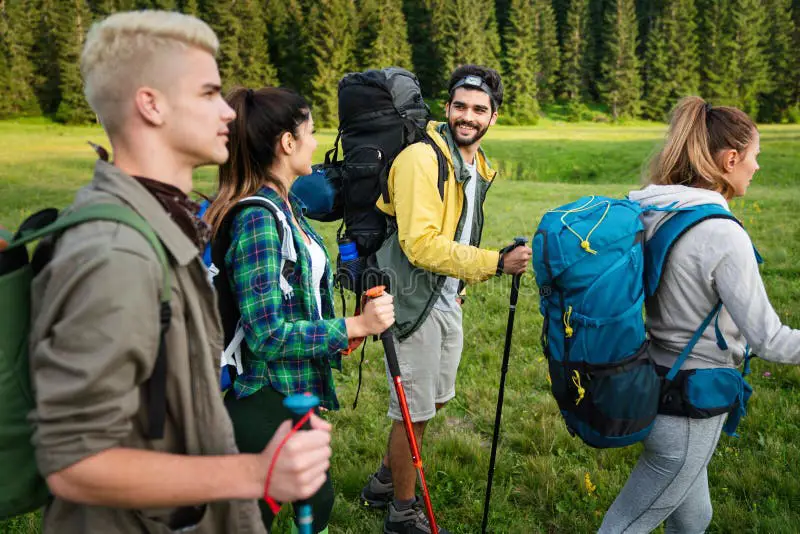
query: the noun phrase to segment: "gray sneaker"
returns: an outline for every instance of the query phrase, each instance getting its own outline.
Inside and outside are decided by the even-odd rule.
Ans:
[[[417,496],[416,503],[410,508],[399,512],[395,507],[394,502],[389,503],[388,508],[388,512],[384,524],[383,534],[431,534],[432,530],[428,519],[425,513],[423,504]],[[438,530],[439,534],[449,534],[449,531],[439,526]]]
[[[361,492],[361,498],[362,504],[366,507],[372,508],[385,509],[394,498],[394,491],[392,482],[384,483],[379,480],[376,473],[370,475],[368,482]]]

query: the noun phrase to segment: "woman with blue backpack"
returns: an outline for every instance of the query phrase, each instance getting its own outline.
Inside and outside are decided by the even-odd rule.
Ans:
[[[654,296],[646,300],[647,328],[650,336],[649,355],[665,382],[653,429],[644,441],[644,451],[622,490],[606,514],[599,533],[648,532],[665,522],[666,532],[703,533],[713,517],[706,471],[723,429],[732,434],[752,390],[742,377],[749,371],[750,350],[767,361],[800,364],[800,332],[783,325],[768,299],[758,268],[760,259],[746,231],[729,213],[728,201],[745,194],[758,168],[759,133],[753,121],[743,112],[733,107],[714,107],[697,97],[687,97],[679,102],[673,112],[665,146],[650,164],[647,187],[630,193],[629,199],[640,204],[644,210],[645,244],[677,214],[705,210],[716,215],[702,217],[679,237],[675,237]],[[732,404],[716,410],[704,409],[711,396],[722,398],[731,393]],[[735,369],[745,362],[742,374]]]
[[[348,350],[349,340],[379,334],[394,324],[393,298],[388,294],[368,302],[360,316],[336,319],[333,301],[332,270],[322,240],[304,217],[302,203],[289,191],[296,177],[310,173],[316,143],[310,106],[302,96],[285,88],[241,89],[233,90],[226,99],[238,116],[229,125],[229,160],[219,168],[219,192],[205,215],[213,230],[212,259],[219,272],[214,279],[227,346],[223,359],[235,369],[233,384],[224,401],[233,423],[237,445],[241,451],[261,451],[284,419],[293,415],[283,404],[285,396],[308,392],[318,397],[322,408],[335,411],[339,406],[331,369],[341,369],[341,352]],[[334,495],[329,475],[324,486],[309,501],[313,508],[313,533],[326,532]],[[262,518],[269,529],[279,506],[261,501]]]

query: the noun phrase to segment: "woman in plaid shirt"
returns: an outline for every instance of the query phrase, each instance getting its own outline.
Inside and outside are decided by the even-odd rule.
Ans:
[[[255,91],[241,88],[233,91],[227,100],[238,116],[229,126],[229,159],[219,169],[219,192],[206,216],[217,239],[230,239],[223,267],[235,303],[237,319],[244,330],[242,349],[244,373],[237,376],[225,402],[233,422],[237,444],[242,452],[261,452],[282,421],[292,416],[281,404],[285,395],[308,392],[318,395],[325,410],[339,409],[331,368],[341,369],[341,351],[347,348],[349,339],[379,334],[394,323],[394,308],[390,294],[369,302],[359,317],[335,318],[331,268],[322,240],[303,216],[302,205],[289,191],[295,177],[311,173],[312,156],[317,144],[309,105],[304,98],[288,89],[266,88]],[[288,223],[284,239],[293,241],[296,259],[281,269],[281,261],[286,258],[286,248],[282,246],[276,217],[265,207],[249,206],[239,210],[226,222],[226,216],[238,201],[255,194],[270,200],[281,209]],[[312,500],[315,532],[325,532],[335,496],[329,478]],[[273,511],[262,501],[262,515],[268,529],[274,518]],[[230,235],[216,235],[224,224]],[[231,323],[231,317],[223,317],[223,322]]]

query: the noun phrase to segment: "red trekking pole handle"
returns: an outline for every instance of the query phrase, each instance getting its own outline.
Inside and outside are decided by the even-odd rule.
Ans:
[[[402,383],[402,378],[393,337],[390,331],[386,330],[380,335],[389,369],[401,409],[402,417],[412,459],[413,464],[417,470],[423,495],[424,502],[432,534],[438,534],[439,530],[435,520],[430,496],[425,477],[420,453],[413,427],[407,401]],[[367,298],[377,298],[384,294],[385,286],[376,286],[366,292]]]

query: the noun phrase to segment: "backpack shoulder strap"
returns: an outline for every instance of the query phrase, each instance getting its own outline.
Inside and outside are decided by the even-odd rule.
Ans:
[[[160,298],[162,302],[169,302],[171,295],[171,285],[168,259],[160,240],[151,227],[144,219],[130,208],[122,205],[106,203],[101,203],[78,208],[59,217],[55,222],[37,230],[25,232],[9,244],[9,249],[25,245],[40,239],[63,231],[86,222],[101,220],[119,222],[137,231],[146,239],[153,249],[162,268],[162,290]]]
[[[239,201],[235,209],[237,213],[241,210],[247,207],[254,206],[262,207],[270,211],[277,224],[277,229],[281,243],[283,244],[285,237],[285,231],[284,224],[286,223],[287,219],[283,211],[272,201],[264,197],[256,195],[247,197]]]
[[[658,288],[663,272],[664,266],[675,243],[689,230],[705,220],[714,219],[731,219],[741,226],[741,222],[729,211],[717,204],[706,204],[693,207],[676,209],[674,215],[659,228],[656,232],[645,244],[645,291],[648,296],[653,296]],[[671,368],[665,378],[667,385],[672,382],[702,335],[719,313],[723,303],[719,300],[700,325]],[[716,321],[715,330],[718,348],[725,350],[727,345]],[[754,246],[754,251],[757,261],[761,262],[760,256]]]
[[[441,199],[444,200],[444,185],[448,177],[448,163],[441,149],[429,135],[425,132],[420,142],[424,143],[432,147],[437,159],[437,188]],[[381,194],[384,202],[388,204],[391,200],[388,188],[388,176],[392,161],[384,167],[379,178]]]
[[[287,279],[288,273],[284,271],[287,267],[291,267],[297,262],[297,252],[291,235],[291,227],[285,214],[273,201],[261,196],[256,195],[240,200],[238,205],[243,207],[252,206],[260,206],[265,208],[270,211],[275,220],[280,243],[281,243],[280,281],[280,287],[285,298],[287,298],[292,295],[293,290]]]
[[[237,214],[247,207],[255,206],[268,210],[275,220],[281,248],[280,277],[280,286],[284,295],[291,295],[292,289],[286,278],[285,269],[296,261],[297,256],[292,238],[286,239],[287,232],[291,235],[286,215],[274,202],[262,196],[254,195],[238,201],[226,215],[212,246],[212,259],[216,274],[212,280],[217,291],[219,311],[222,320],[226,346],[222,354],[220,364],[223,369],[228,366],[234,367],[239,375],[243,373],[241,346],[244,339],[244,331],[239,323],[240,317],[235,296],[229,286],[227,269],[225,265],[225,256],[231,245],[230,229]]]
[[[51,224],[31,232],[26,232],[10,244],[9,248],[17,247],[60,232],[85,222],[101,220],[118,222],[139,232],[148,242],[155,252],[162,269],[162,286],[160,294],[159,316],[160,328],[158,352],[153,371],[148,381],[148,415],[149,423],[148,434],[151,440],[163,439],[166,414],[166,376],[167,372],[166,351],[166,337],[171,321],[171,280],[168,257],[160,240],[150,225],[138,214],[130,208],[119,204],[101,203],[78,208],[65,214],[57,219]]]
[[[722,306],[722,302],[720,299],[698,328],[673,365],[665,378],[666,383],[664,389],[665,391],[668,386],[676,377],[682,366],[699,340],[714,318],[720,311]]]
[[[741,225],[740,221],[729,211],[717,204],[706,204],[688,208],[676,209],[674,215],[661,226],[645,244],[645,292],[648,297],[653,296],[659,287],[664,267],[671,251],[677,241],[689,230],[705,220],[712,219],[730,219]]]
[[[422,141],[432,147],[436,155],[437,161],[438,173],[437,186],[441,200],[444,200],[444,185],[448,177],[448,164],[444,154],[441,149],[431,137],[426,133]]]
[[[428,133],[426,132],[421,141],[433,149],[433,153],[436,154],[436,163],[438,172],[437,187],[439,190],[439,198],[444,199],[444,184],[447,180],[448,170],[447,161],[442,150]]]

